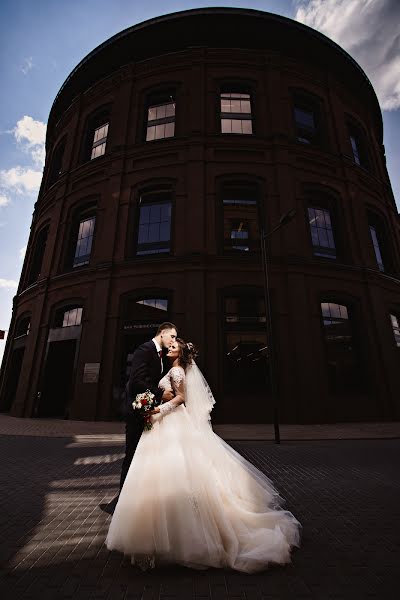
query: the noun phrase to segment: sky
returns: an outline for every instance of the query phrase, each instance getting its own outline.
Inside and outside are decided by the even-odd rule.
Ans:
[[[59,89],[73,68],[94,48],[117,32],[147,19],[176,11],[213,6],[227,6],[257,9],[282,15],[299,21],[325,34],[345,49],[362,67],[373,84],[383,112],[384,136],[388,169],[398,208],[400,209],[400,0],[249,0],[245,1],[225,0],[191,1],[132,0],[17,0],[0,0],[0,71],[2,86],[0,102],[0,330],[7,330],[10,324],[12,301],[16,291],[23,263],[33,211],[42,175],[45,155],[44,145],[47,120],[52,103]],[[5,349],[5,340],[0,340],[0,363]]]

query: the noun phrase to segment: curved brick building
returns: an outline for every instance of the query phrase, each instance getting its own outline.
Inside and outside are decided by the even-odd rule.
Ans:
[[[263,285],[264,278],[260,249],[260,231],[272,231],[287,212],[296,209],[295,218],[267,237],[269,288],[280,420],[287,422],[314,422],[400,418],[399,350],[400,346],[400,236],[398,216],[385,165],[380,107],[370,82],[352,58],[326,37],[294,21],[271,14],[241,9],[200,9],[163,16],[129,28],[99,46],[74,69],[58,93],[49,116],[44,177],[35,209],[25,262],[15,302],[2,370],[0,409],[17,416],[55,416],[79,419],[117,419],[121,391],[129,373],[131,353],[139,343],[152,336],[158,323],[172,319],[185,337],[201,347],[200,363],[218,400],[214,419],[224,422],[271,421],[270,340]]]

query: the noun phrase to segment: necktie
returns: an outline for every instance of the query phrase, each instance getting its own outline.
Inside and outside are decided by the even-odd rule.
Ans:
[[[162,356],[162,350],[159,350],[158,354],[161,360]]]

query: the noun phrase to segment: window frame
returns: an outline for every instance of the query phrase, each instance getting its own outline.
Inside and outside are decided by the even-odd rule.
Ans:
[[[67,141],[67,134],[65,134],[57,143],[54,147],[54,149],[51,154],[46,184],[46,189],[52,187],[60,178],[64,172],[63,167],[64,162],[65,152]],[[59,168],[58,173],[56,173],[58,164],[56,161],[57,158],[59,163]],[[61,150],[61,157],[60,155]]]
[[[80,160],[80,164],[84,164],[91,163],[93,160],[102,158],[108,154],[107,147],[109,142],[109,138],[111,121],[111,111],[112,107],[111,104],[104,104],[91,112],[86,118],[82,143],[82,147]],[[108,126],[107,131],[107,135],[104,142],[102,140],[97,142],[97,146],[99,146],[103,143],[105,143],[105,148],[104,153],[98,156],[92,157],[92,152],[95,144],[94,139],[96,131],[107,124]]]
[[[130,244],[133,246],[132,257],[136,260],[153,260],[172,256],[174,253],[174,222],[175,204],[174,189],[169,185],[161,185],[138,189],[135,195],[136,199],[134,226],[131,231],[133,238]],[[164,201],[165,205],[169,201],[171,211],[170,222],[170,227],[169,250],[165,252],[153,252],[146,254],[138,254],[139,238],[140,222],[141,210],[142,206],[146,204],[146,200],[142,205],[142,198],[147,198],[145,197],[155,195],[158,193],[169,195],[169,200]],[[149,205],[152,204],[150,200]]]
[[[246,256],[255,257],[259,256],[261,242],[260,237],[261,233],[260,220],[262,218],[261,203],[263,199],[262,194],[262,185],[260,181],[252,178],[237,176],[232,175],[228,177],[224,176],[218,180],[216,188],[217,198],[217,217],[216,222],[217,226],[216,239],[218,240],[217,247],[219,255],[241,257]],[[254,247],[251,248],[252,243],[251,228],[251,220],[244,215],[243,221],[248,224],[249,235],[248,240],[249,250],[234,250],[233,248],[227,249],[225,242],[225,212],[224,201],[228,188],[238,189],[243,188],[246,194],[246,190],[253,192],[252,197],[255,201],[256,213],[255,222],[259,236],[254,238]]]
[[[81,202],[71,208],[69,215],[66,229],[67,233],[66,237],[65,248],[60,261],[60,272],[71,272],[90,267],[91,260],[94,254],[96,239],[96,232],[98,225],[98,212],[97,199],[93,199],[85,202]],[[74,266],[75,255],[78,239],[80,223],[93,216],[95,218],[95,222],[89,260],[86,264]]]
[[[27,266],[26,275],[24,279],[25,283],[23,288],[26,288],[36,284],[39,279],[41,274],[43,270],[43,267],[50,228],[50,222],[48,222],[43,224],[38,230],[35,235],[33,243],[30,250],[29,257],[27,262]],[[35,264],[38,260],[39,249],[38,248],[38,243],[40,239],[45,233],[45,238],[43,246],[43,250],[41,252],[40,266],[37,270],[37,276],[35,277],[32,276],[33,268]]]
[[[390,309],[388,314],[389,318],[389,321],[391,332],[394,347],[400,351],[400,309],[398,308],[393,308],[395,309]],[[393,323],[392,318],[393,317],[398,320],[397,321],[397,325],[396,327]],[[396,330],[398,333],[398,339],[397,341],[396,334]]]
[[[305,184],[302,193],[304,200],[304,216],[307,233],[307,243],[309,250],[309,255],[313,260],[345,262],[352,264],[352,257],[348,239],[347,222],[341,198],[332,190],[321,186],[310,184]],[[311,228],[309,223],[308,208],[320,208],[329,210],[332,226],[333,235],[336,251],[336,257],[326,257],[315,255],[312,240]]]
[[[290,90],[292,100],[291,105],[293,129],[296,143],[304,147],[328,150],[328,136],[327,121],[324,107],[324,103],[322,99],[314,94],[305,90],[293,88]],[[312,112],[314,116],[314,132],[313,141],[307,143],[301,140],[298,132],[301,125],[296,119],[296,109]],[[308,128],[304,126],[304,131]]]
[[[178,138],[178,117],[180,109],[179,94],[179,88],[178,84],[166,83],[150,89],[144,90],[142,98],[142,109],[139,114],[141,115],[141,122],[138,129],[139,135],[139,143],[147,144],[150,142],[167,142]],[[171,116],[160,119],[160,123],[155,123],[155,125],[170,122],[174,123],[174,136],[151,139],[147,140],[148,122],[148,112],[151,107],[155,107],[174,103],[175,107],[174,110],[173,121]]]
[[[347,114],[346,119],[347,136],[350,153],[349,156],[354,165],[362,169],[367,172],[373,173],[372,163],[371,144],[365,128],[356,120]],[[357,151],[358,160],[356,160],[352,139],[354,138]]]
[[[255,136],[254,99],[254,93],[251,87],[242,83],[233,82],[220,85],[218,97],[218,130],[221,135],[251,136]],[[223,95],[227,95],[226,99],[231,101],[236,99],[241,102],[243,100],[248,101],[250,105],[250,113],[242,112],[223,112],[222,107]],[[250,121],[251,125],[251,132],[235,131],[223,131],[222,123],[223,119],[233,121]],[[245,95],[249,98],[232,97],[228,98],[228,96],[233,96],[238,96]]]

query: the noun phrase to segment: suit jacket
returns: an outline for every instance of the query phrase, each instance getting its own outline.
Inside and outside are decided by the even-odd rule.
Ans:
[[[137,348],[134,353],[132,359],[132,363],[130,376],[126,386],[125,413],[125,418],[136,418],[137,414],[132,408],[131,404],[136,395],[144,392],[148,389],[156,396],[156,405],[160,403],[163,392],[164,391],[158,388],[158,384],[165,371],[165,365],[163,361],[163,373],[161,369],[160,359],[154,342],[150,340]]]

